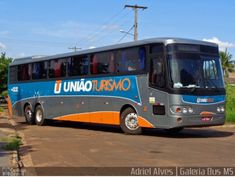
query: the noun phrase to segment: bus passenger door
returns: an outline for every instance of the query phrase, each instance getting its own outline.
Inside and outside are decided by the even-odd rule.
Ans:
[[[151,108],[151,113],[153,116],[153,121],[154,121],[156,125],[169,125],[168,119],[166,119],[167,115],[168,105],[168,95],[166,91],[165,93],[166,83],[166,72],[164,64],[164,56],[162,55],[155,55],[150,58],[150,63],[149,82],[149,89],[148,93],[149,93],[148,97],[149,99],[148,101]]]

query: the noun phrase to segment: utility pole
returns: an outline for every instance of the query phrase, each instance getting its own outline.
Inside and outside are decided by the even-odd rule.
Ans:
[[[78,48],[78,50],[82,48],[80,48],[75,46],[73,47],[69,47],[68,49],[74,50],[75,53],[77,50]]]
[[[138,39],[138,9],[140,9],[144,10],[148,8],[144,6],[132,5],[125,5],[124,8],[132,8],[133,9],[135,13],[134,26],[134,41],[137,41]]]

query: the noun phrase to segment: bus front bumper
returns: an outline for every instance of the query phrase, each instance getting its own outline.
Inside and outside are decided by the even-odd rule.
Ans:
[[[210,126],[223,125],[225,122],[225,115],[223,114],[217,114],[212,117],[201,117],[200,115],[182,116],[172,116],[172,123],[170,128],[181,127],[201,127]]]

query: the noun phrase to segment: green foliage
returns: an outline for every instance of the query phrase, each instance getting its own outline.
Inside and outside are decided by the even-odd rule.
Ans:
[[[227,101],[226,106],[226,121],[229,122],[235,122],[235,86],[234,86],[227,84],[226,87],[226,92],[227,98],[226,96],[227,100],[225,101]]]
[[[4,110],[1,106],[0,108],[0,112],[3,112]]]
[[[0,93],[5,90],[7,89],[7,79],[8,71],[8,67],[12,60],[11,58],[5,56],[7,55],[5,53],[1,53],[0,58]]]
[[[225,77],[228,77],[228,73],[230,72],[234,72],[234,64],[232,62],[232,56],[227,50],[227,48],[225,51],[221,51],[220,54],[221,61],[222,65],[222,67]]]
[[[1,142],[7,143],[6,144],[4,147],[4,149],[10,151],[14,150],[18,150],[20,146],[21,144],[22,146],[22,142],[20,137],[16,135],[13,135],[15,136],[5,138],[1,138],[0,141]]]
[[[5,91],[3,91],[0,95],[1,96],[7,97],[8,95],[8,93],[6,89]]]

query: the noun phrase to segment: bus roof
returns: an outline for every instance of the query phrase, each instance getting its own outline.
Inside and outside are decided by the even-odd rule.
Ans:
[[[218,45],[214,43],[197,40],[188,39],[178,38],[152,38],[148,39],[142,40],[137,41],[124,43],[120,44],[111,45],[107,46],[94,48],[90,49],[81,50],[79,51],[66,53],[62,54],[58,54],[50,56],[33,56],[29,57],[19,58],[14,59],[10,66],[16,65],[41,61],[59,58],[64,58],[72,56],[87,54],[99,52],[112,50],[122,48],[130,47],[148,44],[153,43],[164,43],[165,45],[175,43],[189,44],[206,45],[210,46],[217,47]]]

